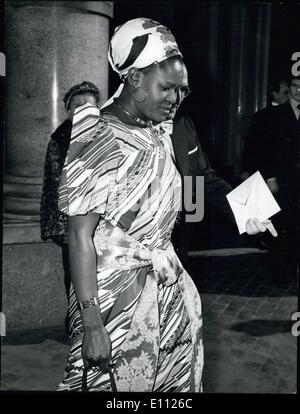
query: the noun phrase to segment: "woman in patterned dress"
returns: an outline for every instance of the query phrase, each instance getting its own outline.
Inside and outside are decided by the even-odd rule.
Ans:
[[[63,172],[60,189],[60,209],[69,215],[69,245],[72,282],[69,303],[70,333],[71,348],[63,380],[56,389],[64,391],[81,391],[83,368],[88,367],[87,386],[90,391],[111,391],[111,383],[108,369],[112,369],[118,391],[200,392],[203,364],[202,322],[200,297],[194,284],[177,257],[170,240],[171,233],[181,204],[181,179],[174,163],[170,141],[153,125],[167,120],[182,85],[184,64],[175,39],[167,28],[150,19],[141,18],[132,20],[117,28],[110,43],[109,60],[113,69],[118,72],[124,84],[120,95],[101,111],[87,102],[75,111],[70,147]]]

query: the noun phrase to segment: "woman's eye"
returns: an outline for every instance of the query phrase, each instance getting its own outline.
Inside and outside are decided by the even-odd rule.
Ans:
[[[161,90],[165,92],[169,90],[171,88],[160,86]]]

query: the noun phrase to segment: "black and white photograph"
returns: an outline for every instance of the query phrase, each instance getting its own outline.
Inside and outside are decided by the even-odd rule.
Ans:
[[[299,392],[299,357],[300,311],[299,307],[300,225],[300,2],[244,1],[158,1],[154,0],[72,1],[7,0],[1,4],[1,35],[0,54],[2,165],[2,271],[0,324],[1,344],[1,393],[101,393],[102,408],[141,411],[145,409],[194,408],[202,395],[234,394],[295,395]]]

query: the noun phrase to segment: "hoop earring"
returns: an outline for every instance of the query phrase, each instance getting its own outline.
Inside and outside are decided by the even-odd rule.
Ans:
[[[141,103],[145,101],[147,97],[147,92],[144,88],[140,87],[137,87],[133,93],[133,98],[136,102]]]

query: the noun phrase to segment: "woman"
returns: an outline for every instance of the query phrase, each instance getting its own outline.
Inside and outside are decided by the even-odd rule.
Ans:
[[[170,238],[181,200],[181,179],[173,161],[171,149],[153,125],[167,120],[182,83],[184,63],[174,38],[167,28],[149,19],[140,18],[132,20],[117,28],[110,43],[109,60],[114,70],[118,72],[124,84],[121,94],[99,114],[99,110],[88,104],[81,106],[75,113],[70,147],[63,173],[60,191],[60,208],[69,215],[69,246],[72,281],[69,305],[71,350],[63,382],[58,386],[58,390],[81,390],[84,365],[89,368],[87,382],[90,391],[107,391],[111,389],[108,368],[112,367],[118,391],[197,392],[202,390],[201,381],[203,364],[202,322],[200,297],[191,279],[182,266],[173,249]]]

